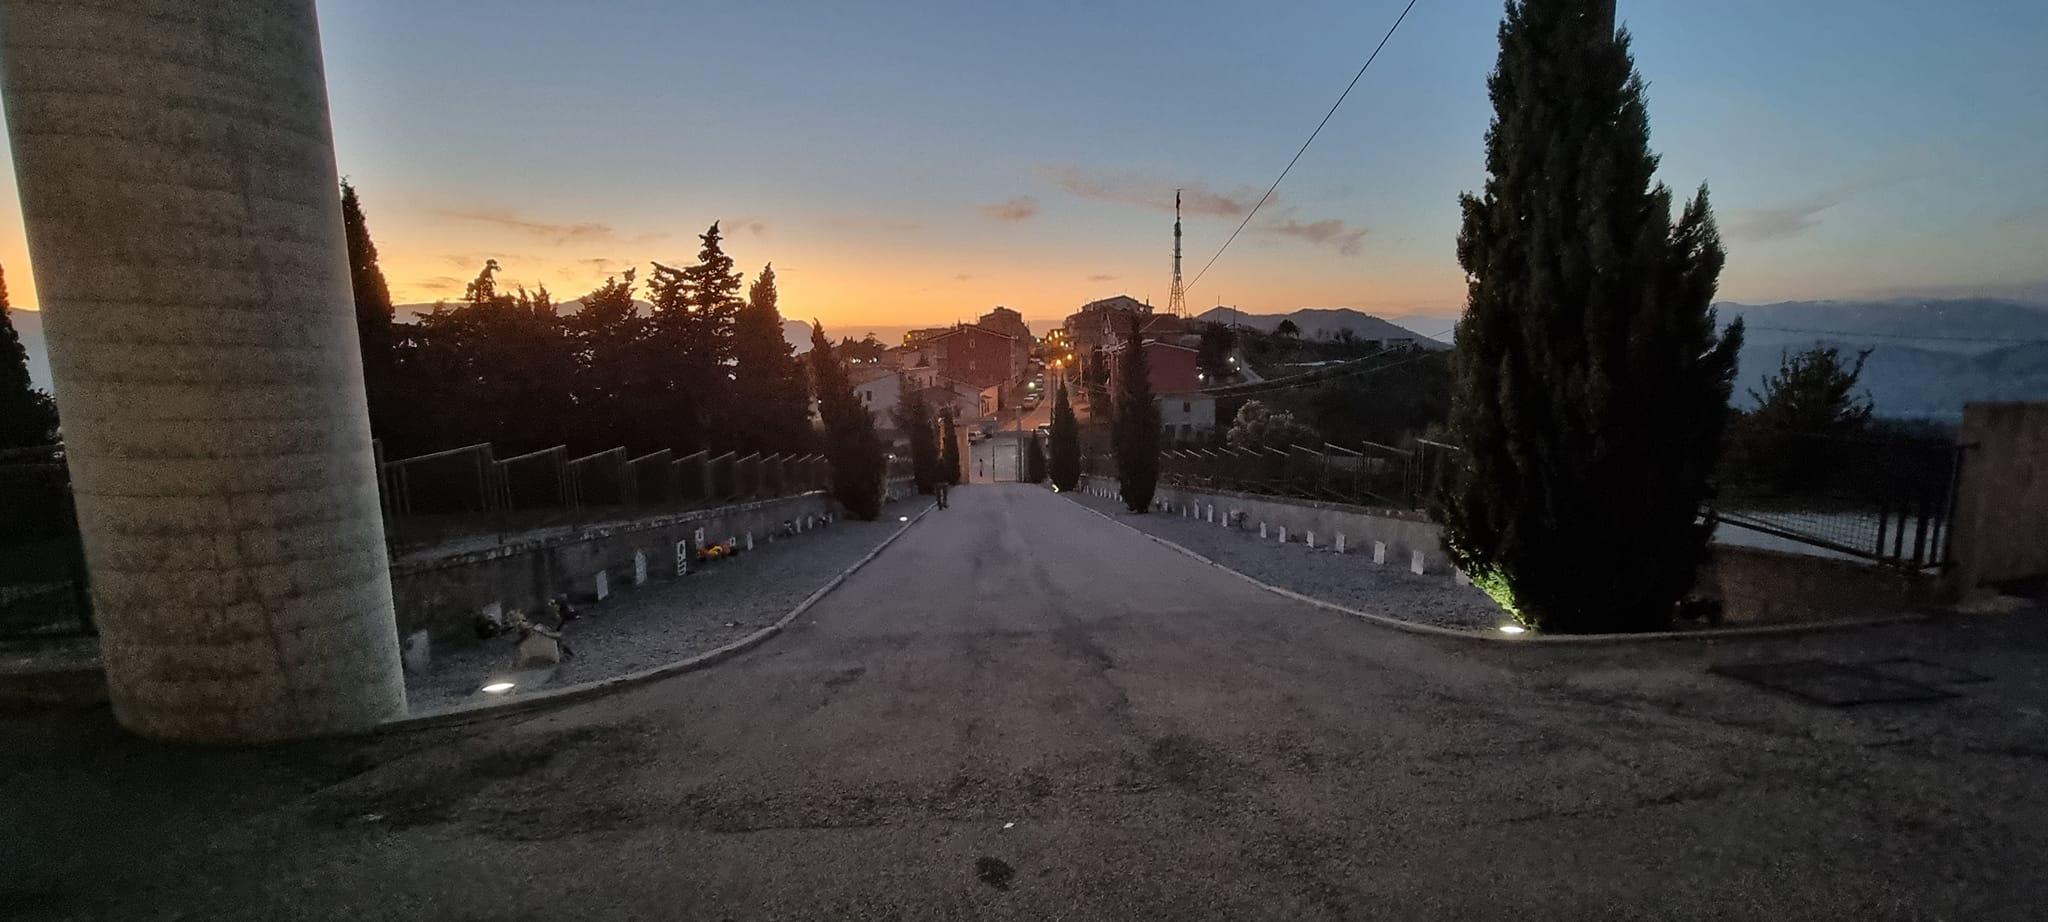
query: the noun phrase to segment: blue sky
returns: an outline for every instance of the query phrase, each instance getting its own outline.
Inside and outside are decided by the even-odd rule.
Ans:
[[[1392,0],[1276,4],[746,3],[328,0],[320,8],[340,166],[362,191],[393,287],[405,301],[454,295],[485,257],[499,257],[511,277],[574,295],[626,264],[689,259],[702,226],[722,218],[743,269],[775,261],[789,314],[843,323],[924,323],[971,316],[999,302],[1043,318],[1117,291],[1165,301],[1172,187],[1189,188],[1188,274],[1201,266],[1300,143],[1402,6]],[[1665,179],[1682,190],[1709,181],[1731,252],[1722,295],[1739,300],[2004,292],[2048,285],[2048,58],[2048,5],[2034,0],[1978,0],[1941,5],[1834,0],[1621,0],[1620,17],[1634,34]],[[1478,187],[1499,3],[1424,0],[1257,221],[1189,296],[1197,308],[1223,301],[1258,311],[1347,304],[1391,315],[1454,312],[1463,294],[1454,254],[1458,192]],[[5,208],[0,249],[19,301],[28,301],[17,208]]]

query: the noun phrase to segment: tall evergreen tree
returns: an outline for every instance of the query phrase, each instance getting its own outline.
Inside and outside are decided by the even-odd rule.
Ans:
[[[939,433],[939,479],[950,485],[958,485],[966,479],[962,470],[962,459],[959,451],[958,438],[951,410],[941,412],[941,421]]]
[[[1049,475],[1055,487],[1062,491],[1073,491],[1078,485],[1080,474],[1080,457],[1078,421],[1070,403],[1067,387],[1063,379],[1057,390],[1050,426],[1050,444]]]
[[[920,494],[932,494],[939,474],[939,445],[930,407],[918,389],[904,386],[893,412],[895,423],[908,442],[915,486]]]
[[[415,420],[408,426],[408,405],[398,378],[393,306],[387,283],[379,267],[377,250],[369,234],[357,192],[346,179],[341,183],[342,209],[367,403],[373,437],[390,441],[395,435],[401,439],[413,437],[419,426]]]
[[[440,449],[476,442],[492,442],[503,455],[560,445],[572,427],[575,354],[547,290],[502,292],[495,278],[501,267],[490,259],[465,291],[464,303],[452,308],[443,303],[421,321],[408,357],[407,381],[419,383],[420,392],[410,397],[435,410],[434,422],[419,448]]]
[[[58,417],[54,401],[49,394],[34,388],[29,374],[26,351],[13,324],[3,276],[0,276],[0,449],[31,447],[53,444],[58,439]]]
[[[1764,382],[1763,391],[1749,391],[1758,407],[1737,418],[1722,469],[1724,482],[1745,490],[1786,493],[1809,492],[1843,476],[1867,450],[1859,451],[1853,439],[1865,433],[1875,409],[1867,392],[1859,391],[1859,378],[1871,350],[1863,350],[1847,361],[1836,347],[1817,347],[1781,357],[1781,368]]]
[[[731,412],[732,379],[728,361],[732,356],[733,322],[740,308],[741,274],[733,268],[733,260],[723,252],[719,226],[715,222],[703,236],[698,263],[679,269],[656,263],[648,283],[648,296],[653,308],[643,361],[650,376],[644,409],[668,434],[661,444],[683,452],[733,444],[742,418]]]
[[[853,518],[872,521],[879,516],[882,501],[883,455],[870,413],[855,395],[847,375],[821,325],[814,324],[810,357],[825,436],[825,453],[833,469],[833,495]]]
[[[575,350],[576,365],[572,388],[577,423],[569,436],[578,455],[621,446],[651,446],[659,443],[637,411],[636,399],[647,382],[641,355],[647,324],[634,299],[635,270],[629,268],[620,276],[611,277],[583,298],[580,311],[562,319]]]
[[[1117,386],[1112,423],[1112,445],[1118,472],[1121,498],[1130,512],[1142,513],[1150,508],[1157,485],[1161,432],[1160,414],[1150,380],[1148,359],[1144,350],[1140,317],[1132,315],[1125,345],[1117,360]]]
[[[1670,190],[1651,183],[1658,159],[1650,152],[1643,83],[1633,70],[1627,35],[1613,29],[1613,0],[1510,0],[1499,33],[1500,57],[1488,84],[1496,114],[1485,140],[1488,178],[1483,194],[1464,196],[1458,257],[1468,276],[1468,305],[1458,330],[1450,426],[1466,451],[1444,494],[1445,545],[1456,564],[1529,626],[1560,632],[1638,630],[1662,627],[1690,583],[1708,535],[1697,516],[1720,445],[1741,327],[1718,337],[1711,301],[1724,258],[1703,186],[1672,224]]]
[[[805,381],[791,345],[784,336],[774,270],[769,264],[751,285],[745,305],[738,309],[733,326],[733,410],[745,423],[733,427],[741,451],[785,452],[803,449],[809,442],[810,429]]]

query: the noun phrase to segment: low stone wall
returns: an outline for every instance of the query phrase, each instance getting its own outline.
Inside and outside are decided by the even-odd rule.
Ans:
[[[1155,493],[1155,502],[1167,505],[1166,511],[1179,516],[1185,510],[1207,520],[1212,517],[1221,528],[1231,513],[1243,513],[1241,527],[1256,534],[1263,523],[1274,538],[1285,527],[1290,542],[1302,542],[1312,533],[1318,546],[1333,546],[1341,534],[1348,553],[1372,554],[1375,541],[1387,545],[1387,564],[1409,567],[1418,552],[1422,555],[1425,573],[1450,573],[1450,565],[1442,550],[1441,527],[1417,511],[1368,507],[1247,493],[1194,491],[1162,484]],[[1119,486],[1113,478],[1095,477],[1088,484],[1115,496]]]
[[[730,538],[764,540],[784,522],[823,515],[834,508],[828,495],[821,491],[794,496],[674,514],[572,534],[425,559],[416,557],[392,566],[392,583],[400,638],[425,630],[436,642],[474,639],[474,621],[480,611],[494,602],[509,610],[535,611],[554,595],[593,596],[600,572],[609,591],[634,585],[636,553],[644,555],[648,579],[675,578],[677,542],[695,541],[700,528],[706,542]]]
[[[1731,626],[1805,622],[1880,616],[1904,612],[1937,602],[1941,586],[1931,577],[1856,561],[1721,544],[1715,544],[1697,573],[1694,594],[1721,602],[1723,623]]]

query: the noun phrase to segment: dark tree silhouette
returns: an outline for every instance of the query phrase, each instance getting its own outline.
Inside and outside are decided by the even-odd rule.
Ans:
[[[1157,485],[1161,432],[1160,414],[1151,386],[1148,360],[1143,345],[1140,317],[1133,315],[1130,320],[1129,334],[1117,362],[1117,390],[1112,427],[1112,444],[1118,471],[1121,497],[1129,512],[1142,513],[1149,510]]]
[[[1865,434],[1875,410],[1867,392],[1859,393],[1859,378],[1871,350],[1862,350],[1849,362],[1835,347],[1817,347],[1781,357],[1781,368],[1765,381],[1763,390],[1750,392],[1758,407],[1737,419],[1722,470],[1727,479],[1750,491],[1790,492],[1815,489],[1842,475],[1859,453],[1849,439]]]
[[[649,327],[634,299],[635,271],[628,268],[621,276],[611,277],[582,299],[582,309],[563,320],[576,357],[572,391],[576,408],[576,424],[569,439],[578,455],[624,445],[649,446],[666,443],[650,431],[649,422],[637,412],[649,378],[643,369],[649,357],[642,341]]]
[[[27,363],[27,353],[13,324],[3,276],[0,276],[0,449],[32,447],[52,444],[58,439],[58,416],[52,396],[32,386]]]
[[[965,479],[962,469],[957,435],[951,409],[941,411],[941,421],[939,435],[939,447],[940,457],[938,477],[949,485],[958,485]]]
[[[522,288],[509,295],[497,289],[498,262],[490,260],[465,290],[464,302],[454,308],[442,303],[421,321],[404,356],[403,377],[419,389],[406,397],[432,409],[432,422],[424,441],[439,449],[488,440],[503,454],[523,452],[561,444],[569,430],[574,407],[571,387],[576,369],[573,350],[545,287],[531,293]]]
[[[897,426],[908,442],[912,465],[913,479],[919,494],[932,494],[939,477],[939,437],[929,405],[917,389],[905,386],[892,413]]]
[[[824,432],[824,451],[832,466],[833,495],[853,518],[873,521],[881,513],[884,459],[871,414],[854,393],[844,368],[820,325],[814,322],[810,358]]]
[[[1062,491],[1073,491],[1078,485],[1080,474],[1080,454],[1078,421],[1070,403],[1066,385],[1063,380],[1057,391],[1050,426],[1050,444],[1049,475],[1055,487]]]
[[[1298,325],[1290,319],[1283,319],[1277,326],[1275,331],[1278,335],[1291,338],[1298,337],[1301,333]]]
[[[341,183],[342,208],[367,405],[373,437],[388,440],[414,438],[420,426],[406,399],[398,375],[396,335],[394,329],[394,310],[387,283],[379,267],[377,250],[368,231],[358,195],[354,187],[345,180]]]
[[[1204,325],[1201,330],[1197,353],[1197,365],[1210,383],[1221,383],[1234,374],[1229,361],[1236,344],[1235,332],[1227,325],[1212,322]]]
[[[1496,113],[1485,142],[1488,179],[1483,194],[1465,196],[1457,255],[1468,276],[1468,305],[1457,335],[1450,428],[1466,450],[1444,494],[1445,545],[1456,564],[1526,624],[1563,633],[1662,628],[1687,590],[1709,534],[1697,517],[1720,446],[1741,327],[1719,338],[1711,302],[1724,258],[1703,187],[1672,224],[1672,194],[1652,179],[1658,160],[1650,151],[1642,82],[1633,69],[1626,35],[1614,32],[1612,0],[1510,0],[1499,34],[1500,57],[1488,84]]]
[[[773,265],[765,267],[750,288],[746,304],[737,311],[733,326],[733,406],[727,415],[745,421],[732,427],[734,442],[741,451],[785,452],[803,449],[810,441],[807,396],[801,369],[783,332]]]
[[[653,307],[646,343],[651,353],[645,361],[649,378],[644,411],[660,421],[668,435],[661,445],[682,452],[737,445],[737,430],[744,424],[745,414],[733,405],[730,360],[733,355],[733,325],[742,304],[739,294],[742,277],[724,251],[717,222],[702,236],[698,263],[679,269],[655,262],[647,284],[648,298]]]

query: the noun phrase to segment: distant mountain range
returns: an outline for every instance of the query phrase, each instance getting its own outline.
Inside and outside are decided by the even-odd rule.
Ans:
[[[1428,348],[1448,348],[1447,344],[1423,334],[1372,315],[1347,308],[1305,308],[1286,314],[1252,314],[1225,307],[1217,307],[1196,316],[1197,321],[1219,323],[1245,327],[1271,333],[1284,321],[1293,321],[1303,338],[1320,339],[1335,337],[1341,330],[1349,330],[1356,338],[1369,340],[1412,339]]]
[[[1849,352],[1871,349],[1861,380],[1881,417],[1959,419],[1964,402],[2048,399],[2048,307],[2013,301],[1986,299],[1933,300],[1793,302],[1754,305],[1726,302],[1715,305],[1724,324],[1743,318],[1746,330],[1733,402],[1740,407],[1754,404],[1749,393],[1779,368],[1784,355],[1823,344]]]

